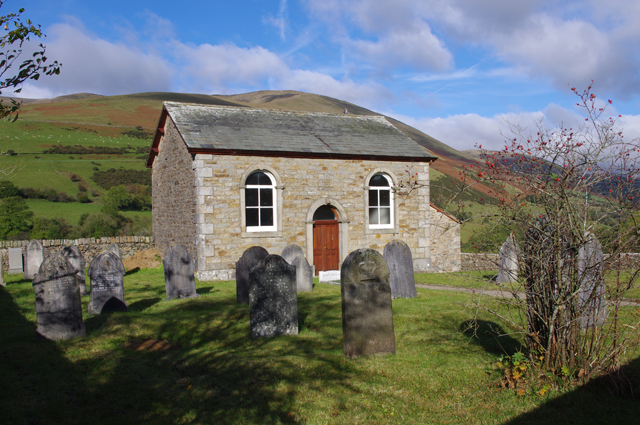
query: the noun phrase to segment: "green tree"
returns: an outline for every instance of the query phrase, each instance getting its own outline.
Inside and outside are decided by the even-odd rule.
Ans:
[[[16,236],[22,233],[28,232],[33,227],[33,212],[29,210],[28,206],[23,198],[15,196],[3,199],[0,203],[0,239],[5,240]]]

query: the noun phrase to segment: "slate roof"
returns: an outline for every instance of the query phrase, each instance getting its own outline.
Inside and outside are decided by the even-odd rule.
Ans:
[[[164,107],[166,112],[176,125],[189,150],[198,152],[207,151],[223,153],[251,153],[330,157],[394,158],[398,160],[423,161],[431,161],[436,159],[429,152],[399,130],[382,116],[361,116],[337,114],[278,111],[274,110],[189,104],[183,103],[165,102]]]

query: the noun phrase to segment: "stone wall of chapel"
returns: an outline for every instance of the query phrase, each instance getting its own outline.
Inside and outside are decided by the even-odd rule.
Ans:
[[[194,259],[196,256],[196,227],[194,218],[196,211],[196,194],[194,185],[195,175],[193,168],[193,159],[171,119],[167,118],[164,135],[159,144],[159,151],[153,165],[152,174],[153,220],[153,230],[156,247],[164,254],[171,245],[181,245],[185,246]]]
[[[372,248],[382,253],[386,243],[394,239],[403,239],[412,250],[415,271],[427,271],[430,265],[429,226],[429,172],[428,163],[407,163],[384,161],[319,159],[197,154],[193,163],[196,175],[196,221],[199,234],[197,242],[198,277],[203,280],[225,280],[235,278],[235,263],[249,246],[260,245],[273,254],[279,254],[286,245],[293,243],[301,246],[307,253],[308,212],[314,202],[330,198],[336,201],[345,209],[347,215],[340,220],[348,220],[347,241],[341,253],[341,261],[353,250],[361,248]],[[279,177],[282,188],[282,230],[277,236],[261,237],[259,233],[243,233],[241,227],[241,190],[247,170],[275,170]],[[403,182],[407,182],[409,169],[419,185],[411,191],[400,189],[395,196],[398,218],[398,228],[396,233],[374,232],[365,233],[365,178],[374,170],[388,171]]]
[[[449,272],[461,270],[461,253],[460,224],[446,215],[430,207],[431,215],[430,228],[431,242],[430,246],[431,266],[431,271],[436,272]]]

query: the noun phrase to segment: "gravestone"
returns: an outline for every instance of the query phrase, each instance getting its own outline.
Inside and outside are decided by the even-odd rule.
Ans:
[[[417,293],[415,283],[412,255],[409,247],[405,242],[398,240],[394,240],[386,244],[384,251],[384,259],[386,260],[390,274],[389,280],[392,299],[399,298],[412,298],[417,297]]]
[[[3,269],[3,265],[2,256],[0,252],[0,286],[1,286],[5,287],[6,285],[4,282]]]
[[[194,267],[192,258],[185,247],[181,245],[177,245],[169,248],[163,261],[165,281],[165,287],[167,296],[166,300],[177,298],[188,298],[201,297],[196,292],[194,273]]]
[[[298,256],[292,261],[291,265],[296,267],[296,272],[297,292],[311,292],[313,289],[313,280],[312,269],[308,262],[304,256]]]
[[[607,316],[606,303],[606,290],[603,273],[604,268],[602,247],[595,235],[588,233],[586,236],[586,243],[578,249],[578,276],[580,287],[578,294],[578,311],[584,310],[580,317],[580,325],[584,328],[602,325]]]
[[[340,278],[340,271],[338,270],[331,270],[329,271],[320,271],[319,274],[319,282],[334,284],[339,284]]]
[[[8,248],[9,266],[8,274],[20,274],[24,272],[23,265],[23,259],[22,248]]]
[[[36,240],[31,240],[28,244],[25,251],[24,272],[24,280],[33,280],[41,265],[44,259],[44,249],[40,241]]]
[[[499,258],[499,271],[496,279],[496,283],[508,283],[517,282],[519,270],[519,257],[521,254],[521,250],[512,232],[500,249]]]
[[[77,246],[72,245],[64,247],[61,251],[62,256],[64,256],[71,265],[76,271],[78,280],[79,289],[81,295],[85,295],[88,293],[87,291],[85,273],[85,268],[86,262],[82,254]]]
[[[250,334],[252,339],[274,337],[284,335],[298,335],[298,313],[297,306],[296,273],[295,267],[289,264],[281,257],[277,255],[269,255],[263,259],[249,272],[250,287],[249,292],[250,320]]]
[[[293,264],[294,259],[299,256],[304,256],[304,252],[302,248],[295,244],[290,244],[285,247],[282,252],[281,257],[289,264]]]
[[[247,249],[236,264],[236,279],[237,299],[237,303],[245,304],[249,304],[249,273],[250,269],[258,264],[261,260],[269,255],[266,249],[259,246],[254,246]]]
[[[127,311],[124,295],[123,280],[125,270],[121,260],[113,252],[105,251],[96,256],[89,265],[90,291],[90,301],[87,312],[91,315],[119,311]]]
[[[110,244],[110,246],[109,244],[105,250],[109,252],[111,252],[115,254],[122,260],[122,254],[120,249],[118,245],[114,243]]]
[[[348,357],[354,357],[365,356],[378,353],[395,353],[395,342],[392,309],[391,291],[389,281],[389,270],[383,256],[371,249],[360,249],[351,253],[345,260],[341,269],[341,287],[342,309],[343,342],[344,354]]]
[[[82,317],[82,308],[76,271],[60,253],[54,253],[45,259],[34,277],[33,284],[36,299],[37,333],[45,338],[53,340],[62,340],[85,336],[86,332]]]

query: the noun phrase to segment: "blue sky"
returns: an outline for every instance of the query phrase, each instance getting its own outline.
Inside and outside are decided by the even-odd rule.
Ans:
[[[0,12],[4,14],[24,6],[24,16],[41,25],[45,33],[48,56],[63,63],[62,75],[25,84],[21,97],[44,98],[80,92],[108,95],[155,91],[167,91],[212,94],[232,94],[260,90],[298,90],[339,98],[393,116],[458,149],[471,149],[476,144],[499,147],[506,121],[532,128],[535,120],[543,120],[550,125],[580,123],[570,85],[583,89],[594,79],[594,91],[604,104],[608,98],[614,101],[609,111],[619,118],[628,138],[640,137],[640,4],[637,0],[577,1],[517,0],[321,0],[155,1],[6,0]]]

